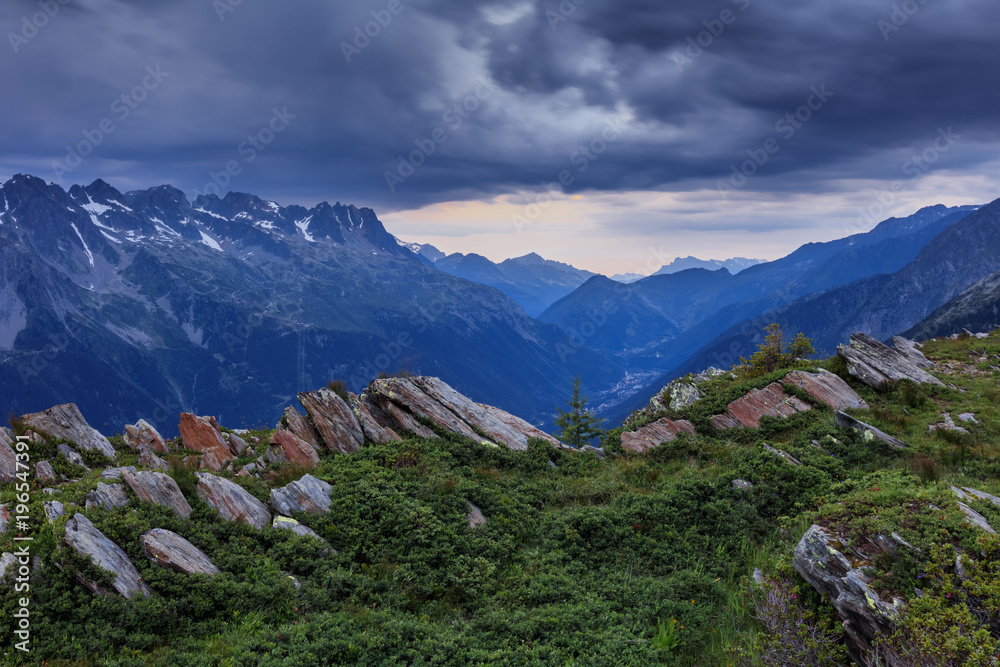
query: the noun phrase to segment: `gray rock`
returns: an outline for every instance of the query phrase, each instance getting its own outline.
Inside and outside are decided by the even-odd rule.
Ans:
[[[868,578],[861,569],[855,569],[848,558],[832,546],[833,539],[819,526],[813,525],[800,540],[794,552],[793,565],[797,572],[818,591],[828,596],[843,624],[848,652],[851,658],[860,665],[868,664],[865,658],[871,654],[877,638],[892,636],[896,629],[902,602],[895,598],[891,604],[881,601],[880,597],[868,586]],[[903,667],[900,663],[889,661],[890,667]]]
[[[597,458],[601,460],[605,460],[606,456],[603,450],[589,445],[585,445],[580,448],[580,452],[586,452],[594,454]]]
[[[81,455],[77,451],[65,444],[59,444],[57,448],[58,453],[64,457],[70,463],[81,466],[88,470],[90,469],[85,465]]]
[[[17,466],[17,461],[16,454],[12,446],[13,442],[4,437],[0,439],[0,482],[11,482],[16,480]]]
[[[800,461],[793,457],[789,454],[781,450],[779,450],[765,443],[763,446],[765,450],[778,456],[790,464],[798,467],[802,465]]]
[[[56,519],[65,515],[65,510],[63,505],[61,502],[53,500],[54,501],[43,501],[43,509],[47,519],[50,523],[55,521]]]
[[[84,515],[77,513],[66,522],[65,543],[82,555],[89,556],[96,565],[115,575],[114,589],[129,600],[138,595],[148,598],[152,591],[142,582],[139,572],[123,550],[106,537]],[[79,573],[78,577],[92,592],[105,593],[98,585],[86,581]]]
[[[103,507],[107,509],[113,509],[128,504],[129,499],[124,486],[120,484],[107,485],[103,483],[99,483],[97,488],[89,493],[86,499],[85,507],[89,509],[96,507]]]
[[[111,480],[121,479],[123,471],[136,472],[136,468],[133,466],[128,466],[124,467],[111,468],[103,470],[101,474],[102,479]]]
[[[733,489],[736,490],[747,491],[755,487],[753,484],[745,480],[739,479],[734,479],[731,484]]]
[[[858,420],[838,410],[835,414],[836,425],[852,429],[861,434],[864,440],[872,440],[876,439],[885,442],[894,448],[899,449],[904,449],[907,445],[902,441],[887,434],[873,426],[867,424]]]
[[[50,482],[57,481],[56,473],[49,462],[43,460],[35,464],[35,479],[40,482]]]
[[[817,372],[793,371],[786,375],[782,382],[796,386],[805,391],[813,398],[826,404],[834,410],[869,409],[868,404],[841,378],[833,373],[821,369]]]
[[[249,476],[255,472],[257,468],[257,463],[250,463],[246,465],[237,473],[236,477],[244,477]]]
[[[148,449],[141,449],[138,463],[140,466],[157,470],[164,471],[170,468],[167,462]]]
[[[0,557],[0,581],[3,581],[7,576],[8,570],[10,571],[11,577],[17,573],[19,562],[17,557],[13,553],[5,552]]]
[[[24,424],[34,430],[43,432],[56,439],[65,439],[71,441],[79,448],[85,450],[97,450],[109,458],[114,458],[115,450],[108,440],[95,429],[89,426],[75,404],[63,404],[41,412],[25,415],[21,418]]]
[[[300,523],[294,519],[287,517],[276,515],[273,520],[272,529],[288,530],[298,535],[311,537],[328,545],[327,542],[310,528]],[[334,554],[338,553],[331,549]]]
[[[466,519],[469,528],[474,530],[487,524],[487,519],[480,509],[475,505],[467,501],[467,505],[469,509]]]
[[[915,364],[908,355],[887,346],[867,334],[856,333],[851,336],[850,344],[838,346],[838,353],[845,361],[851,375],[873,388],[878,388],[884,384],[907,379],[917,382],[944,386],[942,382]]]
[[[156,528],[142,534],[140,538],[143,544],[145,555],[152,561],[162,566],[183,574],[204,574],[210,576],[220,573],[218,569],[205,554],[184,538],[168,530]]]
[[[958,415],[958,419],[963,422],[968,423],[978,424],[979,423],[973,413],[962,413]]]
[[[126,425],[125,430],[124,441],[131,447],[135,449],[150,449],[164,453],[170,451],[164,439],[154,427],[144,420],[140,419],[135,425]]]
[[[244,440],[235,433],[226,433],[225,437],[228,443],[231,452],[237,456],[241,456],[248,446]]]
[[[996,534],[996,532],[989,524],[985,517],[969,507],[969,506],[961,502],[958,502],[958,508],[969,520],[974,526],[990,534]]]
[[[297,398],[305,408],[327,448],[335,452],[348,454],[356,452],[365,441],[361,425],[350,408],[341,397],[331,390],[324,388],[316,391],[299,393]]]
[[[183,518],[188,518],[192,510],[175,481],[167,475],[162,473],[149,471],[131,471],[125,470],[121,476],[129,487],[141,500],[165,506],[172,509]]]
[[[320,514],[329,510],[333,488],[329,483],[307,474],[297,481],[290,483],[282,488],[272,489],[270,497],[270,506],[279,514],[290,515],[296,512],[305,512],[309,514]]]
[[[949,431],[956,432],[968,435],[970,432],[965,428],[957,426],[949,413],[942,413],[942,420],[940,423],[934,424],[928,426],[928,432],[941,431]]]
[[[259,529],[269,526],[271,522],[271,514],[266,505],[260,501],[240,486],[224,478],[208,473],[197,473],[198,482],[197,487],[197,492],[199,496],[215,509],[226,519],[233,522],[242,522]]]
[[[923,345],[914,341],[899,336],[893,337],[893,348],[901,353],[908,358],[911,363],[918,367],[926,370],[934,368],[935,364],[926,358],[921,350]]]
[[[4,535],[6,532],[12,518],[11,513],[8,507],[8,504],[0,504],[0,535]]]

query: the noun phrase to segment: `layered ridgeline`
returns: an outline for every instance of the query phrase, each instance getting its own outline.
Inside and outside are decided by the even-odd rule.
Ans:
[[[886,220],[871,230],[826,243],[810,243],[779,260],[749,266],[735,275],[726,270],[690,269],[665,275],[655,275],[624,286],[601,276],[592,278],[575,292],[556,303],[539,317],[541,321],[554,324],[575,335],[583,335],[589,347],[615,357],[632,372],[672,371],[707,343],[737,324],[804,296],[824,291],[865,277],[896,272],[913,260],[940,233],[976,209],[970,206],[950,208],[939,205],[925,208],[911,216]],[[607,323],[594,327],[595,314],[612,314]],[[829,338],[841,341],[845,332],[839,329]]]
[[[594,387],[614,383],[621,374],[614,364],[585,350],[574,350],[563,332],[530,319],[512,300],[494,289],[455,278],[424,264],[385,230],[372,210],[345,205],[283,206],[249,195],[203,196],[190,203],[180,191],[168,186],[122,194],[101,180],[68,191],[29,176],[17,176],[0,187],[0,405],[5,411],[31,412],[74,397],[92,421],[107,431],[142,417],[170,433],[172,416],[180,411],[212,413],[236,425],[274,418],[298,391],[341,377],[357,392],[382,371],[405,370],[442,377],[473,398],[501,406],[536,422],[544,421],[570,392],[572,376],[580,374]]]
[[[1000,649],[990,622],[1000,611],[995,591],[1000,590],[1000,467],[1000,333],[916,343],[897,338],[892,349],[858,333],[831,360],[802,362],[747,380],[723,369],[685,380],[604,440],[604,450],[574,451],[503,411],[473,402],[434,377],[387,378],[374,381],[359,395],[323,388],[298,395],[305,414],[289,407],[273,429],[231,430],[212,416],[179,415],[179,438],[166,439],[147,423],[124,425],[124,436],[105,439],[73,404],[21,416],[0,431],[0,634],[11,638],[4,661],[14,664],[217,665],[593,665],[845,665],[988,665]],[[19,453],[30,490],[20,500],[13,490]],[[15,592],[12,577],[27,585]]]

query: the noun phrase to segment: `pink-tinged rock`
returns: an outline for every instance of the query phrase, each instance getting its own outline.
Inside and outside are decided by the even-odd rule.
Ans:
[[[97,566],[114,574],[115,578],[113,588],[125,597],[130,599],[136,596],[149,597],[152,591],[142,582],[139,572],[124,551],[97,529],[93,525],[84,515],[77,513],[66,522],[65,543],[84,556],[89,556]],[[103,593],[102,589],[92,582],[87,582],[79,572],[77,577],[93,592]]]
[[[139,466],[153,469],[163,471],[167,470],[169,467],[166,461],[155,455],[150,449],[141,449],[138,462]]]
[[[270,497],[271,507],[279,514],[290,515],[296,512],[305,512],[309,514],[318,514],[326,512],[330,507],[333,488],[329,483],[307,474],[297,481],[291,483],[282,488],[272,489]]]
[[[270,444],[282,452],[281,461],[309,466],[315,466],[319,461],[319,455],[313,447],[290,431],[280,430],[275,433],[270,440]]]
[[[841,378],[835,374],[821,369],[818,373],[810,373],[802,371],[794,371],[790,373],[783,379],[782,383],[794,385],[802,389],[815,399],[821,401],[835,410],[868,409],[868,404]]]
[[[292,432],[298,437],[311,445],[315,450],[319,451],[322,446],[319,434],[311,423],[293,407],[289,406],[285,411],[282,418],[282,422],[287,430]]]
[[[97,450],[109,458],[114,458],[115,450],[108,440],[101,433],[89,426],[75,404],[64,404],[49,409],[42,412],[24,415],[21,419],[24,424],[34,430],[46,434],[55,439],[65,439],[75,443],[78,449],[89,450]]]
[[[641,428],[633,432],[624,432],[621,436],[622,447],[627,451],[643,453],[663,443],[672,441],[681,433],[695,434],[695,427],[688,421],[684,420],[674,421],[665,418]]]
[[[740,427],[759,428],[761,418],[765,416],[780,417],[787,417],[797,413],[811,410],[811,406],[796,397],[786,395],[779,383],[772,383],[763,389],[754,389],[744,396],[730,403],[725,414],[713,417],[712,422],[715,427],[721,430]]]
[[[152,561],[162,566],[183,574],[204,574],[210,576],[220,573],[218,569],[205,554],[184,538],[168,530],[156,528],[142,534],[140,538],[143,544],[145,555]]]
[[[215,509],[226,519],[233,522],[242,522],[259,529],[269,526],[271,522],[271,513],[264,504],[240,486],[224,478],[207,473],[197,473],[198,482],[197,487],[197,492],[199,496]]]
[[[148,471],[127,471],[122,472],[122,478],[132,491],[142,500],[172,508],[181,518],[188,518],[192,510],[175,481],[166,474]]]
[[[479,435],[458,415],[427,394],[424,389],[415,382],[415,378],[388,378],[374,380],[367,389],[368,394],[379,397],[379,404],[384,405],[386,400],[415,415],[428,419],[448,431],[466,436],[473,439],[481,439]]]
[[[221,432],[214,417],[198,417],[190,413],[181,413],[179,429],[184,446],[189,449],[202,452],[200,467],[217,471],[222,469],[228,462],[235,458]]]
[[[398,429],[402,431],[409,431],[420,437],[428,439],[438,439],[437,434],[431,429],[419,422],[416,417],[390,401],[380,406],[380,407],[392,422],[394,429]]]
[[[165,453],[170,451],[163,438],[153,426],[144,420],[140,419],[135,425],[126,425],[124,439],[129,446],[136,449],[150,448],[158,452]]]
[[[496,440],[514,450],[523,450],[527,448],[527,440],[537,438],[548,442],[557,448],[569,450],[574,449],[563,443],[549,434],[544,432],[522,419],[514,415],[493,406],[482,404],[476,404],[486,412],[487,417],[484,421],[475,423],[475,425]],[[502,424],[510,429],[509,433],[504,433],[496,424]]]
[[[373,402],[363,399],[351,394],[350,405],[362,428],[366,440],[382,444],[403,440],[392,428],[383,425],[391,422],[387,415]]]
[[[5,534],[12,518],[8,504],[0,504],[0,535]]]
[[[357,452],[364,443],[364,435],[361,427],[350,408],[338,394],[326,388],[315,391],[298,393],[298,399],[305,408],[327,448],[334,452],[348,454]]]

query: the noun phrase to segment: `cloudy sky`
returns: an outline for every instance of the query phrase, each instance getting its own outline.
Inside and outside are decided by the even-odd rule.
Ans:
[[[26,172],[68,186],[103,178],[122,190],[171,183],[191,195],[216,189],[251,192],[282,203],[348,202],[374,208],[392,232],[407,240],[428,241],[447,251],[478,252],[498,260],[532,251],[599,271],[638,271],[681,255],[778,257],[802,243],[867,230],[878,220],[932,203],[984,203],[1000,196],[1000,88],[997,84],[999,5],[993,0],[842,0],[831,4],[796,0],[502,0],[362,0],[351,2],[252,0],[6,0],[0,7],[0,79],[5,98],[0,108],[0,179]]]

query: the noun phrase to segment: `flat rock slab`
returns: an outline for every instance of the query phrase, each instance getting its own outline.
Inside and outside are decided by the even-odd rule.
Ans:
[[[785,384],[791,384],[805,391],[813,398],[827,405],[835,410],[868,409],[868,404],[840,377],[833,373],[823,370],[814,373],[799,371],[794,371],[790,373],[781,381]]]
[[[889,347],[867,334],[857,332],[851,336],[849,345],[838,346],[838,353],[846,363],[850,374],[870,387],[877,388],[887,383],[896,382],[906,379],[916,382],[944,386],[942,382],[917,365],[909,354]]]
[[[184,447],[197,451],[202,453],[200,467],[216,471],[221,470],[227,463],[235,458],[218,426],[214,417],[199,417],[189,413],[181,413],[179,429]]]
[[[840,411],[835,411],[835,421],[838,426],[852,429],[861,434],[864,439],[876,439],[885,442],[894,448],[899,449],[904,449],[907,445],[902,441],[894,437],[889,435],[875,427],[860,421]]]
[[[695,428],[689,421],[683,420],[674,421],[664,418],[643,427],[635,431],[622,433],[621,438],[622,447],[627,451],[642,453],[658,446],[663,443],[672,441],[681,433],[695,434]]]
[[[88,424],[75,404],[63,404],[41,412],[22,416],[23,423],[32,429],[46,434],[56,439],[65,439],[71,441],[79,448],[85,450],[96,450],[108,457],[113,459],[115,455],[115,450],[108,440],[99,432]]]
[[[240,486],[224,478],[207,473],[197,473],[198,482],[197,487],[197,492],[199,496],[215,509],[226,519],[233,522],[242,522],[259,529],[269,526],[272,518],[267,506]]]
[[[11,482],[16,479],[17,465],[17,460],[15,451],[7,441],[0,440],[0,482]]]
[[[108,485],[103,483],[99,483],[97,488],[89,493],[86,498],[85,507],[89,509],[96,507],[102,507],[106,509],[112,509],[123,506],[128,504],[129,498],[125,491],[124,485],[120,484],[116,484]]]
[[[169,451],[164,439],[154,427],[144,420],[140,419],[135,425],[125,425],[124,441],[131,447],[137,449],[149,448],[161,453],[165,453]]]
[[[140,538],[143,544],[145,555],[152,561],[162,566],[183,574],[204,574],[210,576],[220,573],[218,569],[205,554],[184,538],[168,530],[157,528],[143,533]]]
[[[904,338],[900,336],[893,337],[893,348],[908,358],[916,367],[928,370],[934,368],[935,364],[926,358],[921,350],[923,346],[915,341]]]
[[[333,488],[329,483],[307,474],[297,481],[290,483],[284,487],[271,490],[270,501],[271,507],[279,514],[289,515],[298,512],[304,512],[308,514],[320,514],[329,510]]]
[[[319,463],[319,456],[315,448],[307,442],[288,430],[279,430],[274,433],[270,440],[271,447],[268,453],[270,458],[271,450],[277,450],[280,454],[281,461],[313,467]]]
[[[173,478],[163,473],[148,471],[127,471],[122,472],[122,478],[132,491],[142,500],[165,506],[170,508],[183,518],[188,518],[192,510]]]
[[[326,447],[334,452],[348,454],[356,452],[364,443],[364,435],[360,424],[347,403],[335,392],[326,388],[315,391],[299,393],[297,397],[306,410]]]
[[[320,541],[328,545],[328,542],[321,537],[310,528],[304,525],[292,518],[278,515],[273,518],[272,528],[279,530],[288,530],[298,535],[310,537]],[[336,551],[331,549],[333,553],[337,553]]]
[[[778,417],[787,417],[794,414],[811,410],[811,406],[795,396],[788,396],[784,391],[781,384],[775,382],[762,389],[754,389],[744,396],[730,403],[725,414],[712,417],[712,424],[719,430],[744,427],[751,428],[759,428],[761,418],[765,416]]]
[[[151,591],[147,585],[142,582],[138,570],[122,549],[103,534],[83,515],[78,513],[69,519],[66,524],[65,543],[82,555],[89,556],[95,564],[115,575],[114,589],[128,599],[136,596],[149,597]],[[94,591],[98,591],[99,587],[92,583],[87,587]]]

